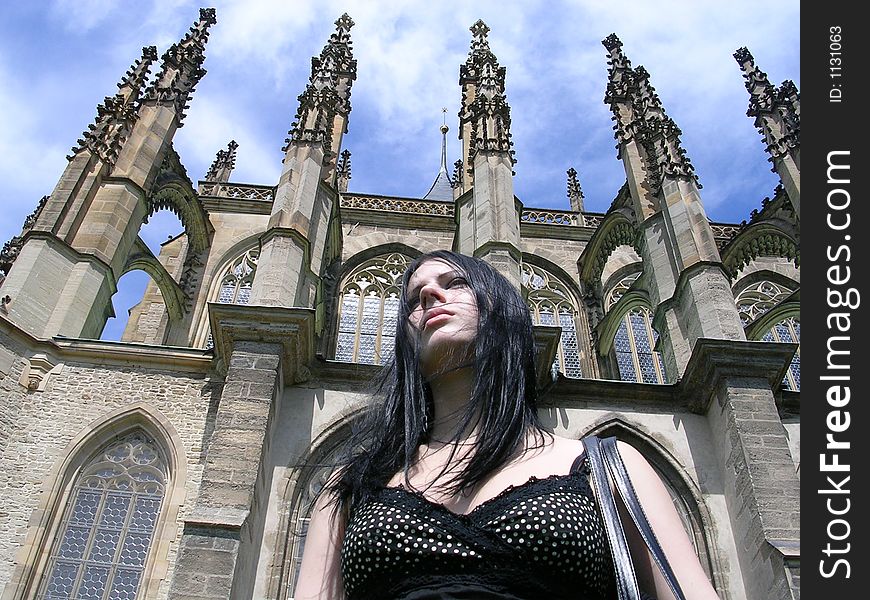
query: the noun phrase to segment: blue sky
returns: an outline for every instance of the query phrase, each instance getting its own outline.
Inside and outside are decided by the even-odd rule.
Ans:
[[[96,105],[116,90],[115,85],[146,45],[156,45],[160,55],[196,20],[199,6],[215,6],[218,16],[205,52],[207,74],[198,86],[174,144],[193,182],[202,177],[215,156],[233,138],[240,144],[233,181],[274,185],[280,173],[283,144],[310,71],[310,57],[319,53],[340,15],[346,11],[356,23],[351,32],[358,68],[345,147],[352,152],[351,192],[419,197],[425,194],[439,170],[441,107],[447,108],[449,166],[461,155],[456,123],[461,95],[457,74],[468,53],[471,24],[482,18],[490,28],[489,45],[507,71],[506,86],[516,153],[515,193],[528,206],[568,209],[565,170],[576,168],[589,212],[605,212],[626,177],[615,152],[610,111],[602,101],[606,84],[606,54],[600,40],[615,31],[633,65],[645,65],[665,108],[683,131],[682,142],[703,186],[701,193],[709,217],[716,222],[741,222],[778,183],[751,119],[745,116],[748,98],[733,51],[746,45],[774,85],[791,78],[800,90],[799,1],[791,0],[675,1],[429,1],[227,0],[207,4],[177,0],[58,0],[41,2],[4,2],[0,8],[0,176],[4,184],[0,244],[15,235],[41,196],[50,193],[66,163],[65,157],[96,114]],[[111,321],[103,337],[118,339],[128,308],[140,298],[145,276],[133,272],[122,278],[114,308],[120,317]],[[142,237],[154,249],[178,228],[173,216],[160,213],[143,230]]]

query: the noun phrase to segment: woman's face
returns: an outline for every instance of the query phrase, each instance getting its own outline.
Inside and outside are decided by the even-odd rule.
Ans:
[[[411,276],[408,283],[406,297],[410,307],[409,323],[420,347],[420,357],[422,372],[427,376],[441,372],[467,361],[473,354],[473,349],[478,327],[478,311],[474,294],[463,274],[450,264],[438,258],[424,261]]]

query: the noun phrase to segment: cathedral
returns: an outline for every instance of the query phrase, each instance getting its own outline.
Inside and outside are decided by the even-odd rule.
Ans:
[[[535,324],[540,416],[547,428],[567,438],[612,434],[642,450],[664,481],[705,570],[723,600],[796,599],[800,596],[799,411],[800,349],[800,99],[794,83],[772,84],[745,47],[733,54],[745,80],[749,111],[780,182],[741,223],[714,223],[707,217],[696,174],[646,69],[632,66],[616,34],[603,39],[602,60],[608,64],[606,95],[625,178],[606,213],[587,212],[576,171],[566,173],[570,211],[528,207],[514,194],[510,107],[505,91],[506,69],[490,49],[486,24],[471,25],[470,50],[459,70],[461,159],[449,167],[443,142],[441,167],[423,198],[348,192],[352,155],[341,145],[348,128],[355,71],[350,17],[342,14],[312,67],[285,145],[280,179],[255,185],[232,182],[237,143],[229,141],[202,180],[193,183],[172,143],[199,81],[215,10],[203,9],[187,34],[159,57],[155,47],[144,48],[73,149],[63,174],[0,256],[0,600],[40,598],[198,599],[292,599],[313,499],[326,479],[355,418],[370,399],[368,383],[392,357],[402,271],[415,257],[439,248],[482,257],[522,291]],[[136,269],[151,277],[119,343],[100,340],[120,277]],[[138,236],[141,226],[159,209],[178,215],[184,231],[153,252]]]

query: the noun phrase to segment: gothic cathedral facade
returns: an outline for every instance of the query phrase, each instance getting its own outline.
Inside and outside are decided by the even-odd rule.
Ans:
[[[488,260],[524,293],[536,324],[541,419],[555,432],[575,439],[591,433],[618,436],[644,450],[666,483],[709,577],[723,599],[799,599],[799,335],[799,122],[799,93],[791,81],[773,86],[745,47],[734,53],[749,91],[749,109],[782,184],[741,224],[713,223],[707,218],[692,165],[644,67],[633,67],[615,34],[603,40],[609,78],[605,100],[614,116],[618,155],[627,176],[606,214],[585,211],[576,172],[568,171],[569,211],[528,208],[514,195],[510,108],[504,91],[505,69],[490,50],[485,23],[474,24],[468,58],[460,68],[462,158],[448,175],[445,159],[430,192],[418,199],[348,192],[350,153],[342,149],[356,72],[348,16],[344,14],[313,65],[286,143],[280,180],[259,185],[232,183],[236,142],[221,151],[204,179],[193,185],[172,143],[202,69],[214,9],[204,9],[187,35],[163,54],[157,75],[149,76],[157,48],[145,48],[79,142],[56,186],[2,251],[0,282],[0,598],[292,599],[311,503],[359,409],[367,403],[366,384],[391,357],[402,271],[413,258],[433,249],[452,249]],[[99,341],[120,276],[135,268],[149,273],[151,281],[120,342]],[[161,208],[175,212],[185,229],[155,256],[137,235],[144,221]]]

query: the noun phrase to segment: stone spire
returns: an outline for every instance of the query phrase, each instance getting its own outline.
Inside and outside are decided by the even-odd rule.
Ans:
[[[441,156],[439,172],[429,190],[424,197],[424,199],[439,200],[453,200],[453,188],[447,166],[446,137],[449,130],[445,119],[440,129],[442,135],[441,150]],[[446,115],[447,109],[445,108],[441,111]]]
[[[356,78],[356,61],[353,57],[350,30],[355,23],[345,12],[335,23],[336,29],[318,57],[313,57],[309,82],[305,90],[298,98],[299,105],[283,151],[287,151],[291,142],[322,142],[328,154],[327,160],[334,160],[340,147],[340,135],[347,132],[347,118],[351,109],[350,99],[352,83]],[[339,134],[339,139],[333,139],[335,134]]]
[[[351,152],[346,149],[341,152],[340,158],[337,165],[336,172],[338,187],[339,192],[347,192],[349,181],[351,178]]]
[[[113,96],[107,96],[97,108],[97,116],[94,123],[89,126],[72,150],[68,160],[83,150],[89,150],[109,166],[114,165],[123,144],[128,137],[137,118],[137,101],[147,79],[151,64],[157,57],[156,46],[143,47],[141,58],[136,61],[117,85],[120,90]]]
[[[516,164],[510,130],[510,108],[505,97],[505,79],[506,69],[500,66],[496,57],[491,51],[487,37],[489,28],[482,20],[478,20],[470,29],[472,36],[470,52],[465,64],[460,66],[459,82],[462,87],[462,105],[459,113],[460,125],[460,136],[463,140],[463,163],[470,168],[478,151],[501,151],[507,153],[512,164]]]
[[[228,143],[227,150],[219,150],[214,161],[206,174],[204,178],[206,181],[222,183],[227,182],[234,168],[237,154],[238,143],[232,140]]]
[[[584,196],[579,182],[577,176],[577,171],[573,168],[569,168],[567,171],[567,193],[572,211],[580,213],[584,212]]]
[[[154,82],[147,91],[144,100],[148,102],[174,106],[179,128],[181,126],[185,110],[196,85],[207,72],[203,67],[205,45],[208,39],[208,28],[216,22],[215,8],[204,8],[200,10],[199,19],[179,42],[172,45],[163,55],[161,69]]]

